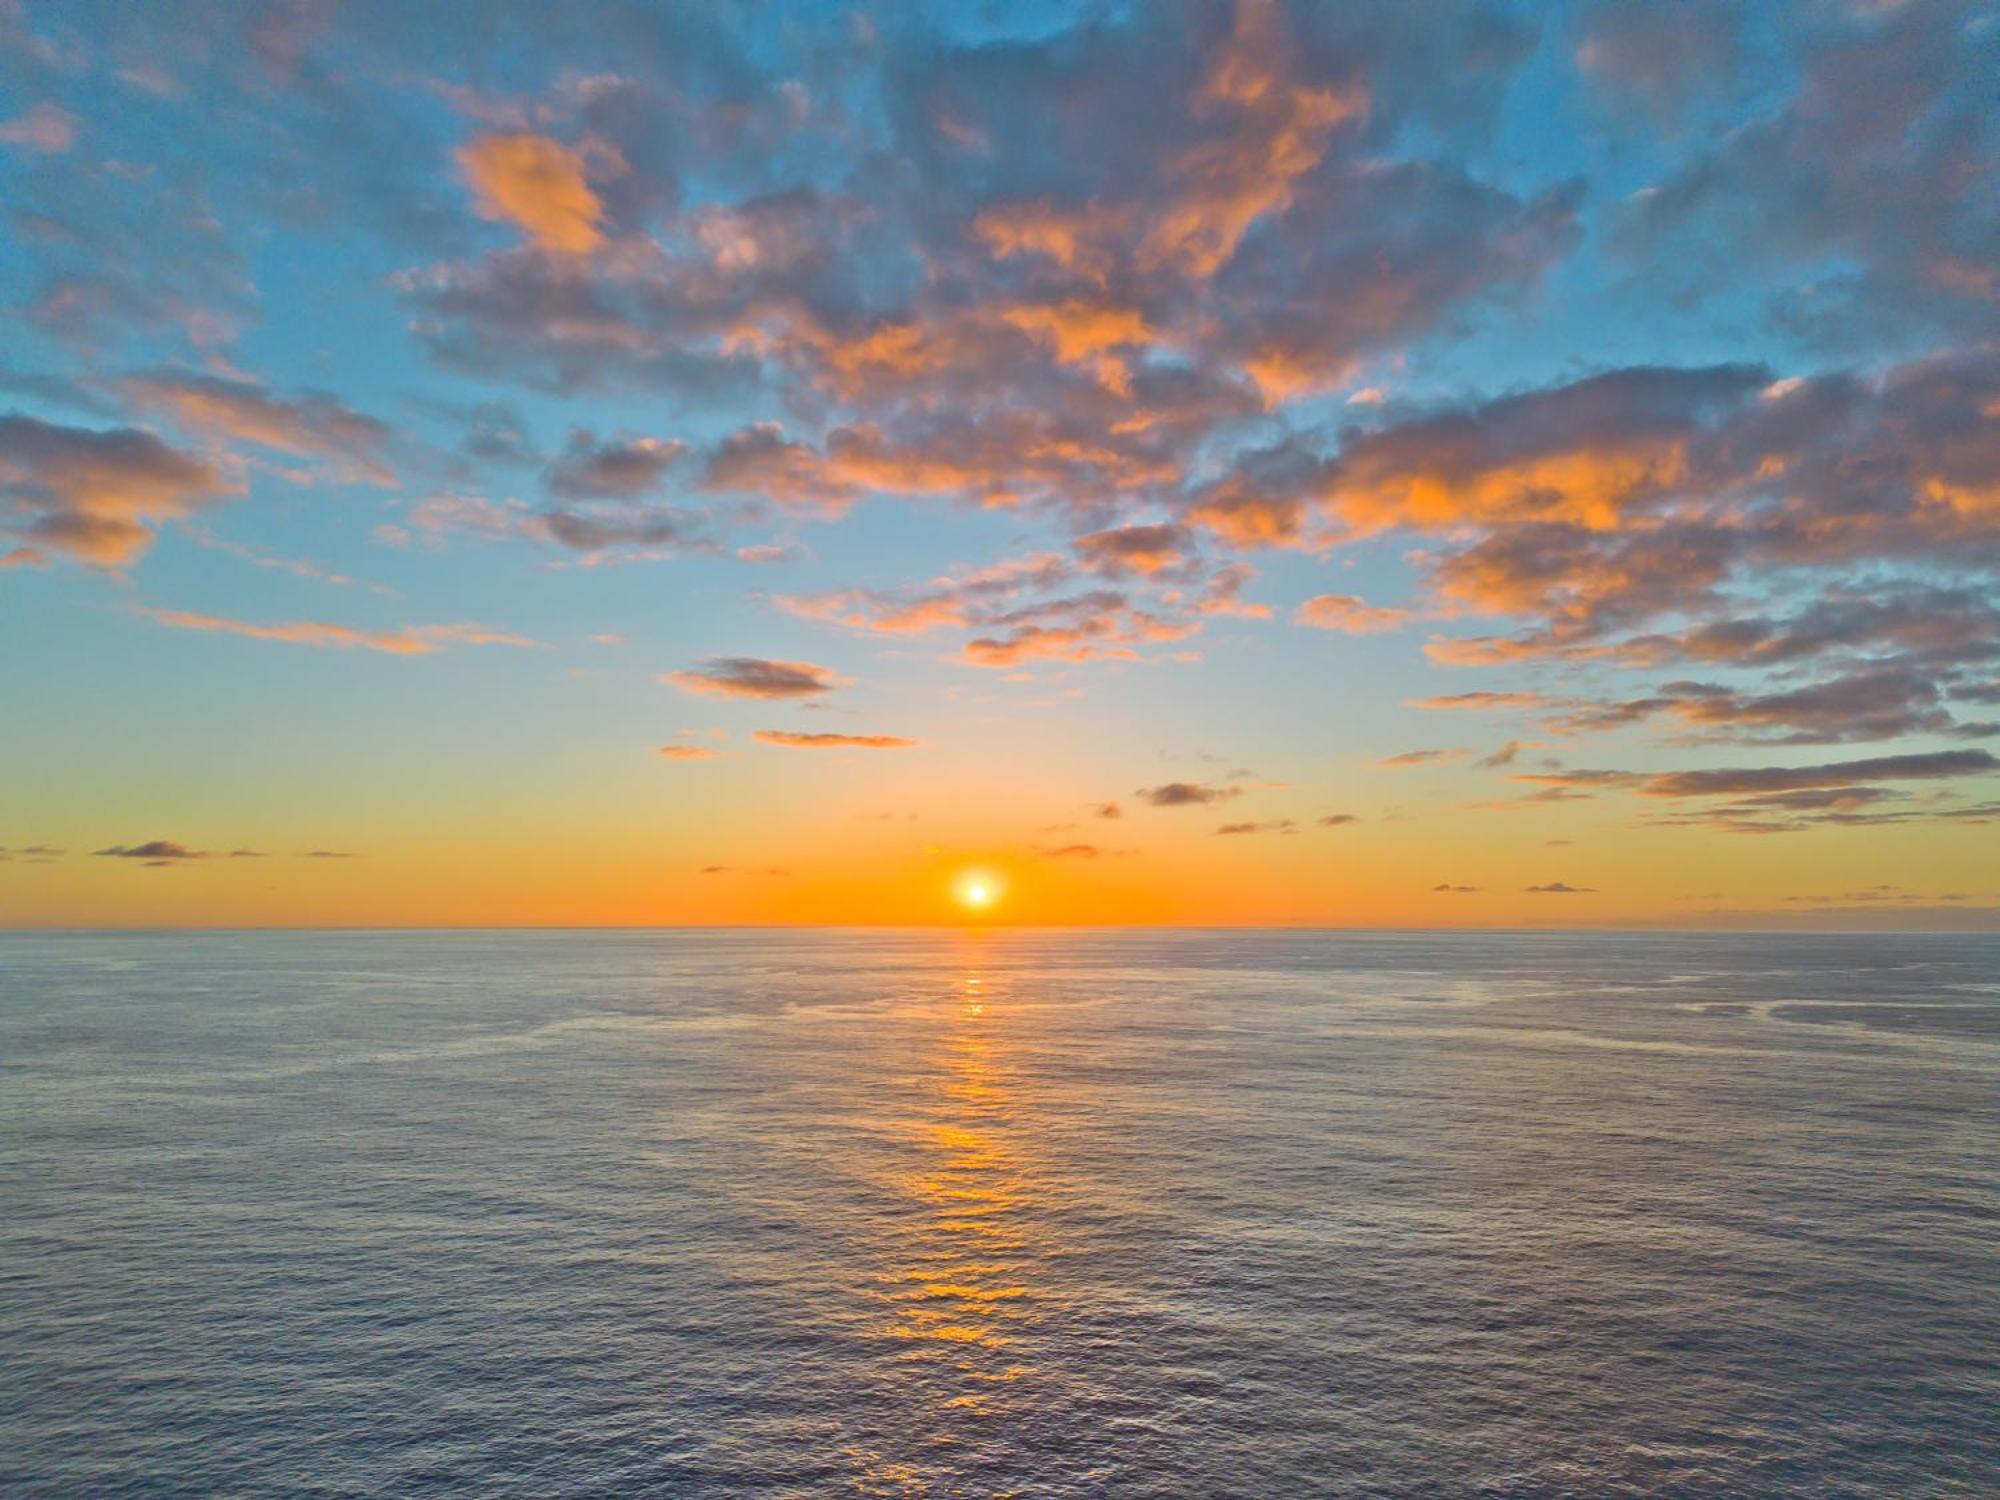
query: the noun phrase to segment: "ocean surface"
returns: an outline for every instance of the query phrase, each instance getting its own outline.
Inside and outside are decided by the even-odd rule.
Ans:
[[[1992,1495],[2000,1491],[2000,939],[1975,936],[743,931],[0,936],[0,1494],[49,1495],[1313,1496]]]

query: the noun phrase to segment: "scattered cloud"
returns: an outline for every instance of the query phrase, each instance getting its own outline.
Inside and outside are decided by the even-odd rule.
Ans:
[[[688,449],[686,443],[645,437],[600,442],[589,430],[572,429],[566,446],[547,471],[549,493],[565,500],[631,499],[653,490],[676,459]]]
[[[1419,766],[1446,763],[1467,757],[1471,752],[1462,748],[1428,748],[1403,752],[1386,757],[1377,762],[1380,767],[1390,769],[1401,769]]]
[[[98,568],[121,569],[147,551],[159,524],[187,518],[240,492],[241,484],[209,461],[173,448],[148,431],[132,428],[95,430],[57,425],[21,415],[0,416],[0,529],[34,551],[51,550]]]
[[[1356,596],[1340,594],[1322,594],[1306,600],[1299,608],[1295,616],[1296,622],[1313,628],[1353,634],[1379,633],[1398,629],[1412,618],[1411,611],[1401,608],[1372,606]]]
[[[364,630],[326,622],[304,621],[265,625],[196,612],[142,607],[139,613],[173,629],[231,634],[247,638],[327,648],[368,650],[397,655],[425,655],[449,645],[494,645],[532,649],[542,644],[520,635],[464,623],[408,626],[386,631]]]
[[[51,102],[43,101],[30,106],[27,110],[0,124],[0,144],[21,147],[36,153],[53,155],[68,152],[75,144],[80,122],[74,114]]]
[[[852,748],[878,750],[909,748],[920,744],[918,740],[890,735],[860,735],[826,732],[808,733],[772,730],[757,730],[752,737],[762,743],[781,747],[812,749],[841,749]]]
[[[1164,808],[1209,805],[1241,795],[1243,788],[1232,785],[1210,785],[1177,781],[1135,791],[1134,795],[1150,806]]]
[[[1535,710],[1554,706],[1561,701],[1537,692],[1477,690],[1405,700],[1408,706],[1445,711],[1492,711]]]
[[[313,394],[294,399],[281,398],[253,380],[225,378],[181,370],[163,369],[127,377],[120,385],[127,398],[140,409],[167,418],[185,432],[200,438],[247,443],[297,457],[334,460],[344,475],[382,485],[395,484],[396,476],[383,454],[392,434],[386,424],[354,411],[329,395]]]
[[[711,657],[701,669],[669,672],[663,679],[689,692],[718,696],[773,700],[813,698],[850,684],[851,680],[812,663],[745,657]]]
[[[213,859],[262,858],[260,851],[242,848],[221,852],[198,850],[173,840],[156,839],[132,845],[115,845],[93,851],[94,856],[134,860],[151,867],[164,867],[186,862]]]
[[[584,255],[597,249],[604,243],[602,204],[590,185],[584,156],[547,137],[523,132],[483,135],[458,150],[458,162],[482,218],[510,222],[523,231],[537,248],[555,255]]]

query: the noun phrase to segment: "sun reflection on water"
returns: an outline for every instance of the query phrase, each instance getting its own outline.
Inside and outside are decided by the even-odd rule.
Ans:
[[[1032,1205],[1030,1176],[1017,1146],[1020,1109],[1001,1025],[1003,1008],[989,1004],[984,976],[966,974],[939,1044],[939,1072],[927,1117],[911,1122],[912,1142],[924,1152],[925,1163],[902,1183],[912,1210],[895,1265],[880,1273],[889,1313],[886,1335],[907,1346],[899,1357],[922,1370],[920,1385],[944,1412],[980,1416],[988,1411],[988,1389],[1031,1373],[1020,1360],[1019,1336],[1032,1314],[1032,1236],[1024,1222]]]

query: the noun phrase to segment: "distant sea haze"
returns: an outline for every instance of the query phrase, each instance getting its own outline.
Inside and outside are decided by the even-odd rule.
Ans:
[[[736,932],[22,935],[0,936],[0,1278],[0,1491],[8,1495],[1365,1496],[1991,1495],[2000,1459],[2000,938],[1967,936],[1547,935],[1105,931]]]

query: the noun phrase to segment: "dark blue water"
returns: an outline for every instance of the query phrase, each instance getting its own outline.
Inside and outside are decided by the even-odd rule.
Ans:
[[[1943,937],[744,932],[0,937],[0,1488],[9,1494],[1055,1495],[1991,1495],[2000,1454],[2000,939]]]

